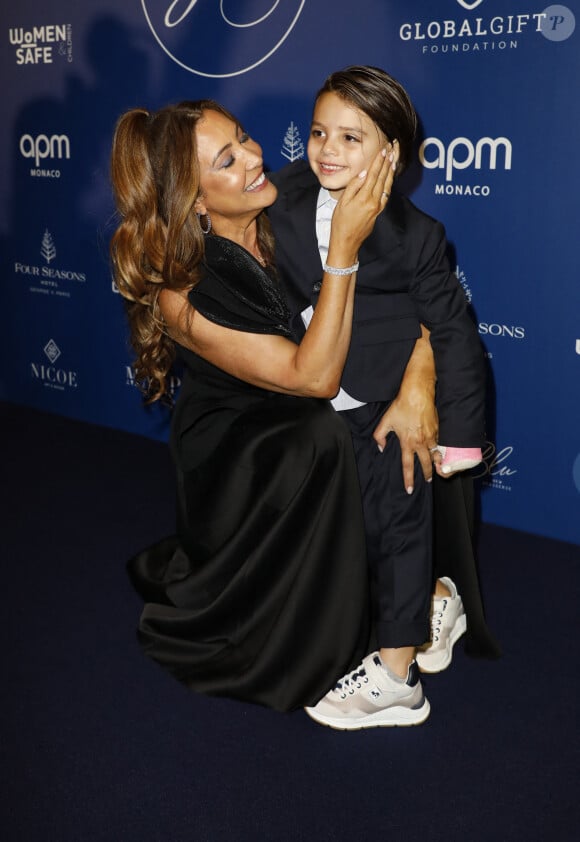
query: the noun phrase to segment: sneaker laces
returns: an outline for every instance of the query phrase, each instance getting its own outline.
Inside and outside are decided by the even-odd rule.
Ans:
[[[442,620],[444,612],[447,606],[447,598],[444,597],[440,600],[442,604],[440,608],[436,610],[433,610],[431,617],[431,637],[433,643],[438,642],[440,629],[442,624]]]
[[[356,689],[360,689],[363,683],[368,683],[369,680],[365,669],[361,663],[353,672],[345,674],[335,685],[333,688],[333,692],[338,692],[341,694],[341,698],[346,698],[347,693],[351,695],[355,692]]]

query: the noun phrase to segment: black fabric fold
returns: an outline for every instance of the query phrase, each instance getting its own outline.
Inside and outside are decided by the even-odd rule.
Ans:
[[[357,473],[350,432],[328,401],[269,392],[236,379],[190,351],[181,349],[186,371],[172,420],[171,449],[177,472],[177,533],[138,553],[128,564],[131,582],[145,601],[137,636],[146,654],[195,691],[246,700],[284,711],[314,703],[366,653],[369,614],[364,529]],[[248,253],[228,241],[211,237],[207,239],[205,273],[189,299],[207,317],[242,331],[289,335],[284,297],[276,282]]]

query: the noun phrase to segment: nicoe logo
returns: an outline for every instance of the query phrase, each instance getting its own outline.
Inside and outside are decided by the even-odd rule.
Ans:
[[[472,166],[476,170],[481,170],[485,165],[490,170],[494,170],[503,163],[504,170],[510,170],[512,161],[512,145],[508,138],[504,137],[493,138],[489,137],[482,137],[474,143],[468,137],[456,137],[446,146],[444,142],[436,137],[428,137],[422,143],[419,150],[419,157],[422,164],[426,169],[439,169],[445,171],[445,179],[449,182],[453,180],[454,170],[464,170]]]
[[[63,391],[67,389],[76,389],[78,386],[78,376],[76,371],[55,365],[61,356],[61,350],[53,339],[49,339],[43,349],[45,355],[49,363],[34,361],[30,363],[30,374],[32,379],[39,382],[44,387],[59,391]]]
[[[67,135],[64,134],[47,136],[46,134],[40,134],[35,137],[29,134],[25,134],[21,136],[19,143],[19,151],[24,158],[34,160],[37,170],[31,170],[31,174],[37,175],[43,173],[43,170],[37,171],[40,166],[40,162],[49,159],[55,160],[70,159],[70,141]],[[58,178],[60,175],[60,171],[51,171],[58,172]]]

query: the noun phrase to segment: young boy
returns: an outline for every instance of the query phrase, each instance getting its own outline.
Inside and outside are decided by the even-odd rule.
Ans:
[[[417,724],[425,718],[415,650],[429,638],[432,574],[432,495],[417,462],[412,487],[405,489],[401,481],[399,442],[391,435],[383,451],[376,444],[381,421],[397,394],[422,325],[429,329],[437,374],[437,406],[442,447],[433,443],[437,471],[441,476],[479,463],[484,436],[484,360],[476,329],[467,313],[464,292],[448,266],[443,226],[394,192],[360,251],[351,346],[343,374],[342,387],[334,402],[352,431],[365,514],[368,556],[373,580],[375,627],[379,651],[368,656],[354,673],[346,677],[308,712],[317,721],[345,730],[378,725]],[[345,185],[365,167],[379,148],[391,142],[398,151],[400,173],[409,161],[417,125],[415,112],[403,87],[382,70],[370,67],[352,67],[330,75],[316,97],[308,149],[308,162],[295,162],[271,178],[278,187],[278,200],[269,212],[276,239],[276,259],[294,314],[301,314],[306,325],[316,304],[334,207]],[[440,629],[435,647],[417,656],[425,671],[437,671],[450,663],[452,646],[466,629],[464,609],[451,579],[437,583],[443,595],[435,600],[434,627]]]

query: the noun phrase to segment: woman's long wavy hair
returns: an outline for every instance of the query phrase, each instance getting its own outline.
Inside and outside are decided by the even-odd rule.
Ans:
[[[212,99],[172,104],[156,112],[135,108],[120,116],[114,133],[111,163],[113,191],[120,222],[111,240],[111,255],[116,285],[127,303],[131,345],[135,354],[135,378],[149,403],[163,398],[169,400],[169,376],[175,354],[175,346],[168,333],[159,308],[159,295],[164,288],[179,291],[191,289],[200,278],[199,266],[204,257],[204,238],[194,206],[201,193],[195,129],[198,122],[208,110],[216,111],[237,124],[237,119]],[[258,243],[262,256],[272,265],[274,251],[271,229],[264,213],[258,216]]]

